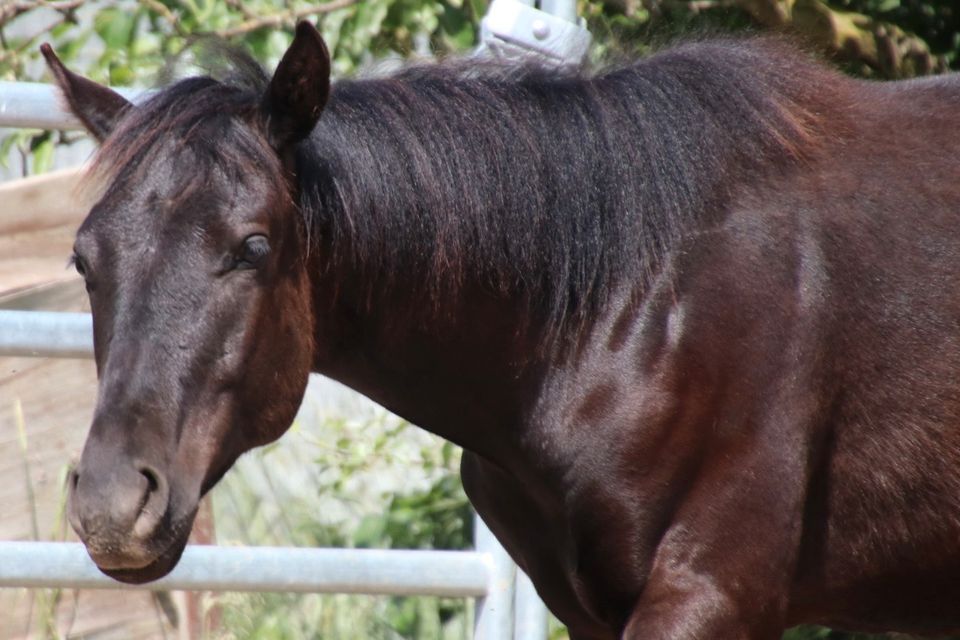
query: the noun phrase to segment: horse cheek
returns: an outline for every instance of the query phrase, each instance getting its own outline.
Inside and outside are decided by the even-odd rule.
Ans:
[[[313,360],[313,318],[306,278],[292,277],[279,292],[282,300],[269,305],[273,309],[284,309],[284,313],[275,315],[264,338],[257,340],[258,357],[251,359],[252,367],[244,394],[248,402],[253,404],[247,415],[260,416],[251,426],[254,434],[252,446],[259,446],[277,440],[291,425],[304,396]]]

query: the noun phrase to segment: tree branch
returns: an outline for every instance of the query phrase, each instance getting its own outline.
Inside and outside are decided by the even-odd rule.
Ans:
[[[180,23],[179,17],[163,4],[157,0],[137,0],[141,5],[160,16],[168,22],[177,34],[183,37],[187,37],[188,35]]]
[[[225,3],[230,7],[240,12],[246,20],[255,20],[257,17],[256,13],[252,12],[247,8],[242,0],[225,0]],[[285,2],[283,6],[287,7],[289,3]]]
[[[765,27],[772,28],[784,27],[791,19],[795,0],[740,0],[736,3],[751,16],[755,22]]]
[[[893,24],[882,22],[863,14],[833,9],[821,0],[797,0],[793,8],[792,23],[794,27],[811,37],[822,46],[846,59],[861,63],[887,77],[894,78],[928,74],[932,72],[945,70],[946,62],[942,57],[933,55],[924,41]]]
[[[233,27],[214,32],[221,37],[228,38],[245,34],[263,28],[281,26],[288,23],[293,23],[304,18],[327,13],[355,5],[360,0],[332,0],[329,2],[311,7],[253,18],[245,21]]]
[[[61,0],[57,1],[45,0],[22,0],[0,6],[0,26],[6,25],[18,16],[31,10],[43,7],[52,9],[59,12],[64,13],[77,8],[84,4],[85,0]]]
[[[832,8],[825,0],[735,0],[735,4],[750,15],[755,22],[767,28],[796,30],[829,52],[846,60],[863,65],[886,77],[906,77],[925,74],[946,68],[945,58],[931,54],[927,45],[919,38],[893,24],[883,22],[864,14]]]

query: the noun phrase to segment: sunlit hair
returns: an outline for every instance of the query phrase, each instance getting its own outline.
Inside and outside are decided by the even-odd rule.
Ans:
[[[503,64],[466,59],[408,67],[386,77],[338,81],[314,134],[298,148],[295,171],[305,226],[332,270],[347,264],[362,274],[370,301],[400,285],[433,309],[468,282],[498,296],[514,296],[528,304],[546,340],[580,329],[617,289],[641,287],[688,231],[721,220],[734,188],[771,172],[784,172],[817,153],[818,142],[829,135],[848,81],[778,39],[754,38],[687,43],[631,64],[603,70]],[[269,77],[253,64],[242,63],[233,79],[192,78],[175,83],[128,116],[105,142],[95,169],[116,178],[146,162],[160,143],[175,138],[193,146],[198,157],[241,170],[280,171],[256,115]]]

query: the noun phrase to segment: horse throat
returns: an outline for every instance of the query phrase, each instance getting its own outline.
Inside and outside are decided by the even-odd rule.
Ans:
[[[321,303],[317,311],[315,371],[328,376],[360,392],[397,415],[460,446],[498,460],[510,455],[509,443],[517,441],[545,367],[544,358],[534,344],[538,337],[523,304],[486,292],[460,292],[448,309],[411,309],[412,305],[400,305],[393,299],[404,294],[399,290],[376,300],[358,300],[343,291],[333,304]]]

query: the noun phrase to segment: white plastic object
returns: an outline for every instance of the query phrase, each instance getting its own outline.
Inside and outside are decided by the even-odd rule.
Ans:
[[[490,5],[487,13],[481,23],[481,47],[500,57],[513,58],[529,52],[535,52],[559,63],[579,64],[586,58],[591,41],[591,36],[585,25],[585,21],[576,19],[575,3],[569,1],[543,0],[541,6],[551,12],[536,8],[521,0],[494,0]]]

